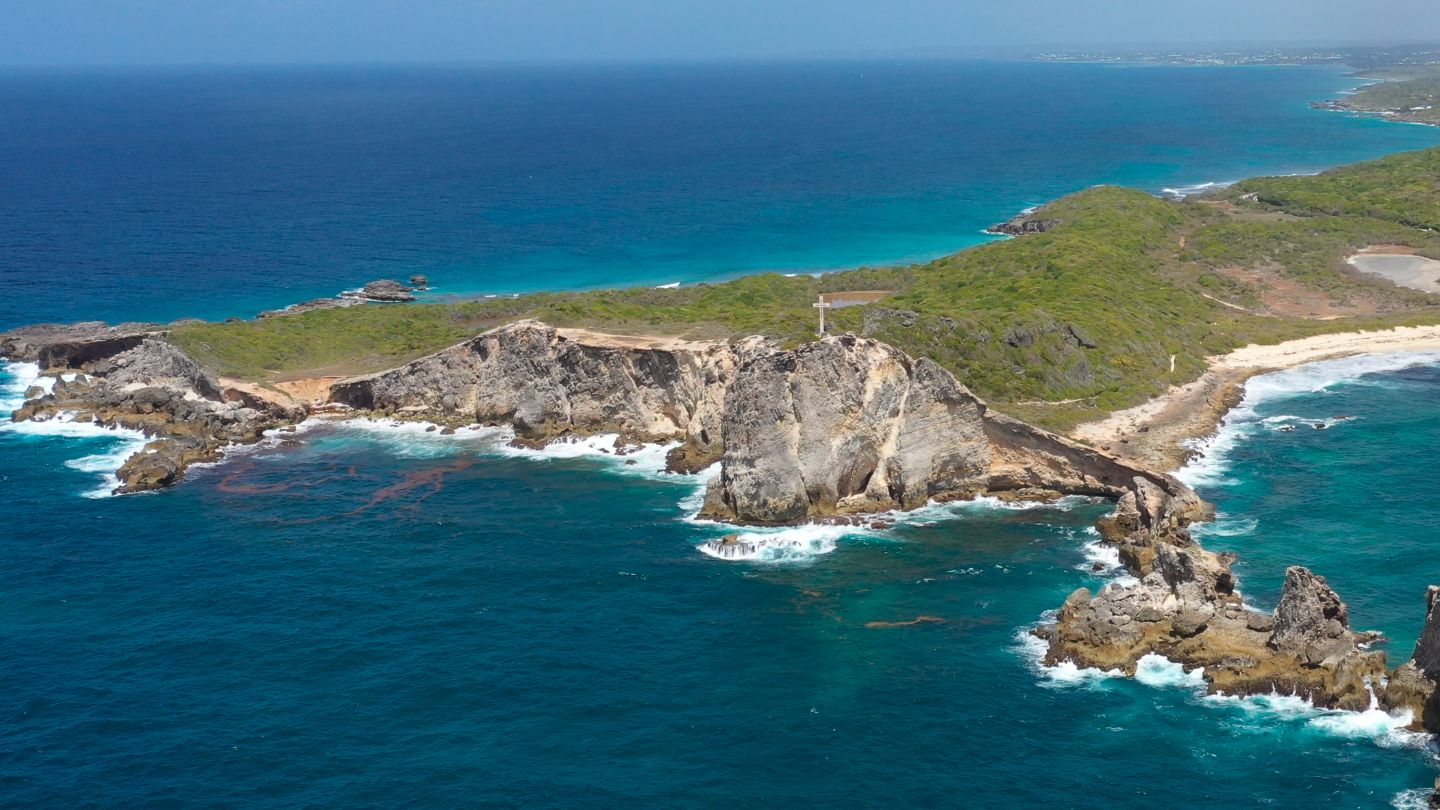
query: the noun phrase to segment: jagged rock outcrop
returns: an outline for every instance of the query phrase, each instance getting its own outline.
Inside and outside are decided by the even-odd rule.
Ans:
[[[996,224],[989,229],[990,232],[1015,236],[1020,236],[1045,232],[1059,225],[1059,220],[1023,214],[1002,223]]]
[[[725,453],[721,473],[709,489],[704,515],[753,523],[793,523],[818,515],[915,508],[934,498],[970,498],[986,490],[991,454],[983,423],[984,406],[947,372],[929,360],[915,361],[883,343],[842,335],[788,351],[761,352],[741,363],[727,392],[721,429]]]
[[[154,324],[132,323],[113,325],[102,322],[82,322],[69,324],[40,324],[21,328],[0,334],[0,356],[18,361],[37,363],[43,368],[77,368],[84,364],[136,346],[148,335],[158,334],[163,328]]]
[[[620,434],[625,441],[681,442],[671,456],[673,470],[694,471],[721,461],[721,473],[707,495],[704,515],[740,523],[772,524],[919,506],[931,500],[967,498],[987,492],[1034,498],[1082,493],[1116,498],[1133,489],[1137,476],[1187,506],[1186,520],[1198,513],[1199,500],[1173,480],[1125,464],[1109,456],[994,413],[937,363],[914,359],[879,341],[846,334],[785,350],[757,337],[733,343],[629,339],[565,330],[530,321],[511,324],[393,370],[339,382],[331,388],[331,401],[362,411],[457,423],[511,424],[520,443],[539,445],[567,435]]]
[[[582,341],[543,323],[527,321],[509,325],[394,370],[339,382],[331,388],[331,401],[362,410],[404,414],[443,422],[511,424],[522,443],[539,445],[563,436],[619,433],[628,441],[683,441],[678,463],[686,470],[699,470],[718,459],[720,450],[720,418],[726,389],[738,357],[749,350],[746,345],[671,343],[661,347],[628,344],[622,340],[593,335]]]
[[[341,296],[312,299],[278,309],[262,311],[256,317],[260,319],[266,319],[299,315],[320,310],[350,307],[365,304],[364,300],[357,297],[346,297]]]
[[[1411,711],[1424,728],[1440,733],[1440,587],[1429,586],[1426,597],[1426,619],[1411,659],[1391,674],[1384,693],[1386,705]]]
[[[124,463],[117,474],[117,492],[126,493],[160,488],[175,483],[192,463],[217,460],[228,444],[257,442],[265,430],[304,418],[305,410],[287,407],[227,388],[176,347],[150,335],[141,335],[134,341],[102,334],[89,344],[66,337],[63,352],[39,350],[39,359],[64,360],[63,364],[46,366],[50,373],[73,372],[54,381],[49,391],[36,387],[31,396],[11,417],[17,421],[44,421],[62,418],[142,431],[155,439]]]
[[[1038,631],[1049,643],[1048,664],[1070,661],[1082,666],[1133,673],[1141,657],[1154,653],[1181,664],[1189,671],[1200,667],[1212,691],[1230,694],[1282,693],[1299,695],[1322,707],[1363,711],[1371,706],[1372,686],[1379,686],[1385,674],[1384,653],[1366,651],[1364,647],[1376,634],[1353,632],[1348,625],[1344,605],[1322,579],[1303,568],[1289,568],[1280,606],[1272,615],[1245,608],[1235,590],[1229,559],[1193,545],[1184,549],[1168,543],[1159,545],[1155,569],[1138,581],[1110,583],[1093,596],[1087,588],[1074,592],[1063,605],[1055,623]]]
[[[367,282],[359,291],[346,295],[368,301],[387,303],[410,302],[416,300],[413,288],[396,281],[384,279]]]

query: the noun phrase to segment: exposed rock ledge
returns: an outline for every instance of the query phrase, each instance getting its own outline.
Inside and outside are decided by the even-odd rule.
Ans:
[[[99,324],[79,324],[62,327],[33,328],[0,335],[0,356],[35,363],[56,378],[48,389],[38,386],[26,392],[27,401],[13,414],[14,421],[45,421],[64,418],[138,430],[153,438],[143,449],[130,457],[117,472],[117,493],[132,493],[165,487],[177,482],[192,463],[218,460],[227,445],[259,441],[265,430],[301,420],[306,414],[305,408],[285,404],[224,385],[150,327],[114,328]]]
[[[785,350],[757,337],[733,343],[627,339],[520,321],[389,371],[330,385],[327,407],[455,424],[510,423],[519,442],[540,445],[563,436],[619,433],[624,441],[674,441],[669,468],[691,472],[720,464],[706,496],[703,515],[736,523],[772,524],[831,519],[991,494],[1031,499],[1079,493],[1115,498],[1119,507],[1098,526],[1137,579],[1109,584],[1095,595],[1082,588],[1067,600],[1054,624],[1037,631],[1049,642],[1047,660],[1133,672],[1139,659],[1152,651],[1203,671],[1213,689],[1229,693],[1292,692],[1325,706],[1366,709],[1374,692],[1384,707],[1412,711],[1418,727],[1440,728],[1440,589],[1430,590],[1427,625],[1411,662],[1387,674],[1382,654],[1364,649],[1375,635],[1352,631],[1346,606],[1324,581],[1303,568],[1289,569],[1279,609],[1264,615],[1242,605],[1228,558],[1198,547],[1188,529],[1206,510],[1194,493],[1176,481],[998,414],[932,361],[914,359],[878,341],[844,335]],[[231,443],[256,441],[264,430],[304,419],[311,407],[261,387],[225,384],[148,328],[117,330],[94,324],[0,335],[0,354],[75,375],[30,393],[16,420],[54,418],[60,414],[143,430],[157,439],[121,468],[119,492],[153,489],[175,482],[191,462],[214,459]]]
[[[1141,657],[1157,653],[1193,671],[1199,667],[1212,692],[1236,695],[1281,693],[1301,696],[1319,707],[1361,711],[1376,705],[1398,715],[1409,711],[1414,729],[1440,732],[1440,588],[1429,588],[1427,622],[1411,660],[1394,671],[1387,670],[1384,653],[1367,649],[1380,634],[1352,630],[1347,606],[1322,578],[1303,567],[1288,568],[1279,605],[1269,614],[1243,605],[1232,568],[1233,557],[1208,551],[1195,544],[1183,520],[1175,520],[1171,497],[1138,480],[1135,489],[1121,498],[1116,512],[1098,524],[1104,540],[1118,547],[1123,561],[1136,579],[1109,583],[1096,594],[1082,587],[1068,597],[1054,622],[1035,631],[1048,645],[1046,664],[1073,663],[1079,666],[1133,674]]]
[[[562,436],[618,432],[626,441],[678,441],[668,466],[675,471],[699,471],[719,461],[722,469],[707,493],[703,515],[740,524],[779,524],[921,506],[932,500],[965,499],[988,493],[1030,498],[1082,494],[1117,498],[1134,488],[1137,478],[1187,506],[1186,521],[1200,516],[1201,503],[1179,483],[995,413],[935,362],[913,359],[881,342],[844,334],[785,350],[757,337],[734,343],[636,343],[559,330],[537,322],[521,321],[390,371],[339,382],[332,387],[331,400],[359,409],[452,423],[510,423],[521,443],[542,444]]]

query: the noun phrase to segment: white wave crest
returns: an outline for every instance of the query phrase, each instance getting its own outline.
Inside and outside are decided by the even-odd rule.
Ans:
[[[1246,382],[1243,401],[1228,413],[1217,432],[1207,439],[1190,445],[1197,453],[1190,463],[1176,472],[1175,476],[1189,486],[1226,486],[1235,482],[1227,476],[1230,455],[1239,443],[1254,433],[1284,423],[1277,417],[1270,417],[1273,421],[1268,423],[1255,412],[1260,405],[1302,395],[1323,392],[1340,383],[1352,383],[1368,375],[1396,371],[1420,365],[1440,363],[1440,352],[1398,352],[1364,355],[1320,361],[1254,377]],[[1346,419],[1309,420],[1330,427]]]
[[[1214,521],[1206,523],[1197,524],[1192,527],[1192,533],[1198,537],[1233,537],[1244,536],[1252,534],[1258,526],[1258,519],[1252,518],[1238,518],[1220,512]]]
[[[1413,713],[1408,710],[1393,715],[1381,709],[1372,688],[1369,707],[1363,711],[1330,710],[1317,708],[1309,700],[1293,695],[1270,694],[1240,697],[1221,695],[1206,696],[1207,701],[1236,707],[1268,723],[1278,721],[1303,723],[1307,729],[1329,736],[1345,739],[1369,739],[1382,747],[1397,748],[1424,748],[1428,739],[1427,735],[1406,730],[1413,720]]]
[[[1154,653],[1150,653],[1141,657],[1137,663],[1135,678],[1140,683],[1157,688],[1168,688],[1177,687],[1193,690],[1206,690],[1203,668],[1196,668],[1187,672],[1181,664]]]
[[[540,448],[511,446],[516,434],[511,427],[466,426],[447,433],[431,422],[393,419],[353,418],[344,420],[324,419],[307,420],[301,426],[324,426],[366,434],[381,440],[390,440],[391,450],[402,456],[425,457],[444,456],[467,450],[503,457],[542,461],[585,458],[604,461],[619,470],[647,475],[664,475],[668,480],[678,477],[664,472],[666,456],[678,443],[630,445],[617,445],[619,434],[602,434],[585,437],[563,437]]]
[[[1202,193],[1233,185],[1235,181],[1219,181],[1215,182],[1207,182],[1171,188],[1164,188],[1160,191],[1162,195],[1180,198]]]
[[[1077,570],[1107,578],[1121,585],[1132,585],[1138,581],[1121,562],[1119,548],[1096,537],[1085,542],[1082,547],[1084,561],[1076,566]],[[1087,534],[1095,534],[1094,528],[1086,529]]]
[[[1420,788],[1402,791],[1391,798],[1391,806],[1397,810],[1427,810],[1431,807],[1429,799],[1433,792],[1434,788]]]
[[[879,513],[872,516],[874,520],[896,525],[928,525],[938,522],[990,512],[1002,512],[1044,510],[1067,512],[1082,506],[1099,503],[1100,499],[1083,496],[1068,496],[1052,501],[1016,501],[1004,500],[991,496],[982,496],[969,500],[940,502],[932,501],[922,507],[906,511],[897,510]]]
[[[1043,660],[1048,650],[1048,644],[1032,632],[1038,625],[1030,625],[1019,630],[1015,637],[1015,649],[1035,675],[1040,678],[1041,686],[1058,687],[1094,686],[1104,681],[1124,677],[1124,673],[1118,669],[1106,671],[1095,668],[1083,668],[1068,660],[1053,666],[1046,665]],[[1052,610],[1043,615],[1040,624],[1053,623],[1057,613]]]
[[[781,529],[748,531],[737,534],[728,542],[721,539],[708,540],[697,547],[700,552],[717,559],[729,561],[792,562],[806,561],[834,551],[841,537],[863,533],[855,527],[812,524]]]
[[[622,445],[618,434],[601,434],[587,437],[561,438],[539,449],[512,447],[507,441],[495,443],[495,452],[504,456],[541,461],[582,458],[602,461],[613,470],[623,473],[670,481],[680,479],[675,474],[666,472],[667,457],[670,451],[679,446],[679,441],[660,444]]]
[[[77,421],[73,413],[65,413],[49,420],[0,423],[0,431],[27,437],[58,439],[83,442],[77,447],[93,449],[95,441],[104,440],[109,445],[104,452],[88,454],[65,462],[65,466],[78,471],[99,474],[102,480],[96,487],[80,494],[86,497],[108,497],[118,483],[114,475],[128,458],[145,447],[149,440],[141,431],[119,427],[110,428],[91,422]]]
[[[39,365],[32,363],[10,362],[0,361],[0,372],[9,378],[0,387],[0,415],[8,419],[25,401],[25,392],[32,386],[39,385],[47,389],[54,384],[54,378],[41,378]]]

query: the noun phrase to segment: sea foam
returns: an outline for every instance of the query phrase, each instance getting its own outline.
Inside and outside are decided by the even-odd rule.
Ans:
[[[1247,381],[1243,401],[1228,413],[1217,431],[1209,438],[1190,444],[1196,454],[1193,460],[1174,474],[1191,487],[1202,486],[1220,487],[1236,483],[1228,476],[1230,455],[1240,442],[1257,431],[1304,423],[1296,416],[1261,418],[1256,412],[1262,404],[1280,401],[1296,396],[1323,392],[1340,383],[1355,383],[1368,375],[1402,370],[1413,366],[1440,363],[1440,352],[1401,352],[1397,353],[1368,354],[1304,364],[1293,368],[1254,377]],[[1330,428],[1348,419],[1307,420],[1320,422]]]
[[[1383,747],[1423,748],[1427,743],[1428,735],[1406,730],[1414,718],[1409,709],[1393,715],[1381,709],[1372,688],[1369,707],[1362,711],[1333,710],[1317,708],[1309,700],[1293,695],[1272,694],[1240,697],[1223,695],[1206,695],[1205,700],[1213,704],[1234,707],[1261,721],[1263,730],[1277,721],[1303,724],[1310,731],[1335,738],[1371,740]]]
[[[25,403],[25,391],[37,386],[47,391],[52,388],[57,378],[53,376],[42,376],[38,365],[31,363],[7,363],[1,369],[10,379],[0,386],[0,413],[5,417],[0,423],[0,432],[39,439],[65,440],[81,449],[94,450],[96,441],[103,441],[107,447],[101,452],[94,452],[66,461],[64,466],[77,471],[96,474],[100,480],[94,487],[80,493],[86,497],[105,497],[110,495],[117,482],[113,475],[130,456],[144,448],[149,440],[142,432],[126,428],[102,426],[93,422],[77,420],[75,413],[62,413],[48,420],[15,422],[9,420],[14,411]]]
[[[714,558],[729,561],[788,562],[806,561],[834,551],[842,538],[863,532],[855,527],[810,524],[780,529],[767,529],[739,532],[733,543],[725,543],[714,540],[707,541],[697,547],[700,552]]]

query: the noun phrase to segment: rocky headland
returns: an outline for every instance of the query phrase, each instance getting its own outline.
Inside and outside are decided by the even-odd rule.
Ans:
[[[1426,629],[1411,661],[1389,672],[1382,653],[1367,649],[1377,635],[1352,630],[1347,607],[1322,578],[1299,566],[1289,569],[1279,607],[1269,614],[1244,605],[1229,558],[1198,546],[1189,527],[1210,515],[1197,495],[1174,478],[996,413],[939,364],[848,333],[789,348],[763,338],[701,342],[608,335],[520,320],[385,372],[310,385],[268,386],[219,379],[169,342],[159,326],[90,324],[36,327],[0,335],[0,356],[38,364],[54,384],[32,388],[14,420],[73,419],[140,430],[153,439],[119,468],[116,493],[158,489],[176,483],[190,464],[219,459],[227,447],[259,441],[266,432],[324,412],[421,420],[448,426],[510,424],[517,443],[534,447],[577,437],[617,433],[617,451],[638,443],[669,443],[668,469],[691,474],[716,466],[700,516],[744,526],[867,519],[867,515],[983,496],[1042,501],[1075,494],[1113,499],[1118,508],[1097,527],[1134,576],[1070,595],[1052,623],[1036,630],[1048,645],[1046,660],[1132,673],[1143,656],[1155,653],[1202,672],[1212,690],[1229,694],[1282,693],[1302,695],[1322,707],[1411,711],[1417,727],[1440,729],[1440,591],[1430,591]]]

